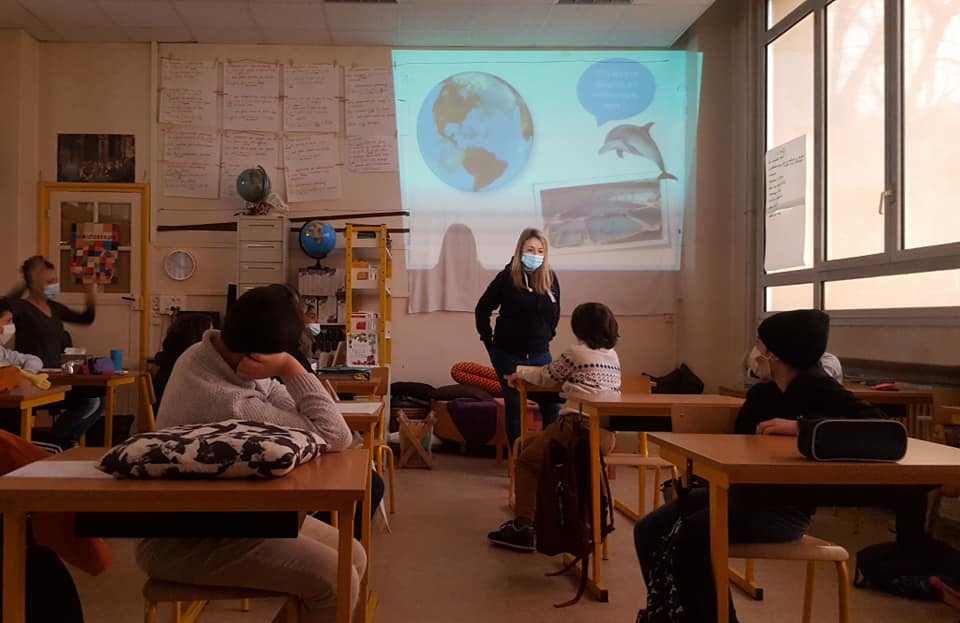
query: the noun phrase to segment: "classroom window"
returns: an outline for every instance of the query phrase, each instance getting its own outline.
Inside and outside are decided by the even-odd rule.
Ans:
[[[814,307],[814,287],[812,283],[806,283],[783,286],[769,287],[765,289],[765,312],[777,312],[798,309],[808,309]]]
[[[953,0],[767,0],[764,34],[758,52],[763,70],[763,138],[768,150],[802,136],[806,136],[803,261],[788,265],[766,262],[771,271],[760,271],[760,310],[764,312],[790,308],[796,296],[816,307],[840,311],[880,309],[904,310],[900,316],[911,319],[921,307],[960,307],[956,271],[960,270],[960,209],[955,208],[955,180],[960,158],[955,146],[960,138],[960,3]],[[769,251],[783,233],[778,230],[764,231],[766,216],[763,203],[755,210],[761,222],[760,247]]]
[[[904,7],[904,130],[904,203],[906,208],[904,222],[904,244],[907,249],[960,241],[960,212],[956,204],[956,188],[957,172],[960,161],[956,146],[960,136],[960,4],[950,0],[906,0]]]
[[[826,50],[826,255],[828,260],[882,253],[884,249],[884,215],[879,204],[885,187],[884,18],[884,0],[853,2],[841,0],[828,5],[826,13],[827,36]]]
[[[873,309],[954,307],[960,305],[960,269],[873,277],[831,282],[825,282],[824,301],[824,308],[828,310],[849,310],[867,308]]]

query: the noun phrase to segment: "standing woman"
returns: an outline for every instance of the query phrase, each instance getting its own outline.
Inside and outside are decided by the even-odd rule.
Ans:
[[[38,255],[28,258],[22,265],[23,282],[8,293],[7,298],[13,311],[13,319],[16,326],[16,346],[18,351],[39,357],[43,362],[44,368],[60,368],[63,349],[69,345],[64,323],[91,325],[95,319],[95,285],[86,292],[85,309],[81,312],[75,311],[54,300],[60,293],[60,284],[54,265],[43,257]],[[102,414],[103,406],[99,390],[92,388],[76,388],[69,392],[51,431],[54,442],[64,448],[68,448],[79,443],[80,439]],[[112,440],[106,440],[107,446],[112,445]]]
[[[512,260],[491,282],[477,304],[475,310],[476,325],[481,340],[487,348],[492,365],[496,371],[503,390],[505,409],[506,431],[511,444],[520,436],[521,429],[519,392],[507,384],[505,376],[513,374],[518,365],[541,366],[550,363],[549,343],[555,335],[560,313],[560,290],[556,275],[549,267],[547,238],[540,230],[529,228],[521,232]],[[540,406],[544,429],[557,418],[560,404],[543,395],[533,396]],[[499,307],[495,331],[490,328],[490,316]]]

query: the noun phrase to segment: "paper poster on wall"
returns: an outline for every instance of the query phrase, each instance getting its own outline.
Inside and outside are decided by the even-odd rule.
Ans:
[[[764,267],[767,272],[804,267],[805,263],[806,209],[806,136],[801,136],[768,151],[765,156],[765,256]]]
[[[346,105],[346,132],[348,136],[393,136],[396,131],[396,121],[394,103],[391,95],[389,99],[382,99],[359,101],[348,101]]]
[[[223,70],[224,74],[224,93],[248,96],[256,96],[279,97],[280,90],[280,71],[278,65],[267,63],[226,63]]]
[[[179,129],[169,128],[164,131],[163,184],[163,195],[174,197],[203,198],[216,199],[218,190],[220,153],[220,138],[218,133],[213,131]]]
[[[393,84],[392,69],[388,67],[356,67],[345,69],[345,95],[347,102],[370,100],[385,100],[393,101]]]
[[[287,97],[284,101],[284,130],[290,131],[328,132],[333,133],[338,132],[340,127],[340,107],[338,99],[329,97]]]
[[[159,122],[164,123],[212,128],[217,126],[217,66],[211,61],[191,61],[168,59],[161,59],[161,88],[158,115]]]
[[[225,132],[222,138],[222,159],[220,183],[220,199],[239,199],[236,187],[237,176],[245,169],[260,166],[266,170],[268,177],[272,180],[277,180],[277,174],[279,158],[279,147],[276,135],[238,132]]]
[[[328,135],[306,134],[287,136],[284,140],[284,157],[287,198],[288,202],[297,202],[328,199],[337,199],[341,197],[340,162],[337,138]]]
[[[71,235],[71,260],[70,271],[75,284],[90,285],[115,285],[119,280],[118,267],[118,249],[120,237],[120,225],[115,223],[74,223]]]
[[[279,98],[275,96],[253,96],[225,93],[223,99],[223,129],[230,130],[265,131],[280,131],[280,109]]]
[[[339,68],[332,65],[298,65],[296,66],[284,66],[284,97],[320,97],[339,98],[340,92]]]
[[[350,170],[357,173],[380,172],[392,172],[398,170],[397,151],[396,140],[394,136],[376,136],[372,137],[349,137],[348,142],[348,161]]]

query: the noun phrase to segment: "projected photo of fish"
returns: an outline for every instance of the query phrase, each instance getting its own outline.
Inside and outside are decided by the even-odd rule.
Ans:
[[[655,246],[668,244],[666,217],[664,213],[659,178],[644,180],[626,181],[546,188],[539,186],[538,198],[543,217],[544,228],[553,249],[597,250]]]

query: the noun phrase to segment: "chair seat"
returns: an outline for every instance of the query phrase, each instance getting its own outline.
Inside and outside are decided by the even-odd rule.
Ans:
[[[668,468],[672,468],[673,464],[663,458],[656,456],[643,456],[639,454],[631,453],[619,453],[615,452],[607,455],[604,459],[607,465],[646,467]]]
[[[846,549],[833,543],[812,536],[804,535],[801,539],[789,542],[777,543],[729,544],[729,558],[754,559],[766,559],[837,562],[846,561],[850,558]]]
[[[148,601],[155,602],[182,602],[205,601],[234,600],[268,598],[290,598],[289,594],[278,592],[249,588],[197,585],[149,579],[142,588],[143,597]]]

